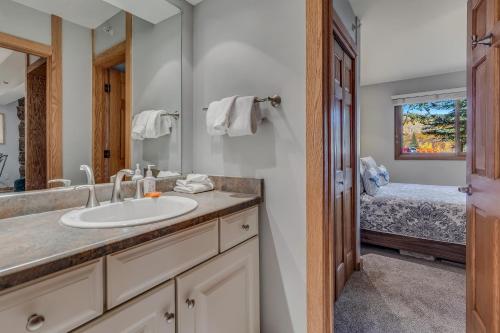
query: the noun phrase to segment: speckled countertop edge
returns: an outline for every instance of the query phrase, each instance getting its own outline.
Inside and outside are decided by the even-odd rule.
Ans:
[[[205,194],[189,195],[182,195],[197,200],[203,199],[198,208],[193,212],[175,219],[175,225],[168,221],[155,223],[140,227],[128,228],[137,231],[113,236],[108,239],[101,239],[96,242],[89,241],[89,244],[72,249],[59,252],[55,249],[54,254],[11,266],[7,265],[0,266],[0,292],[8,289],[92,260],[100,258],[144,243],[153,240],[182,231],[191,227],[205,223],[226,215],[260,204],[262,200],[260,195],[213,191]],[[57,217],[72,209],[13,218],[18,219],[20,224],[29,219],[34,223],[40,216],[54,214],[57,225],[51,225],[52,228],[69,228],[60,225]],[[214,201],[212,208],[210,196],[218,201],[218,208]],[[231,197],[233,202],[224,204]],[[4,233],[1,237],[9,237],[8,233]],[[77,234],[78,228],[72,231]],[[164,195],[173,195],[171,192]]]

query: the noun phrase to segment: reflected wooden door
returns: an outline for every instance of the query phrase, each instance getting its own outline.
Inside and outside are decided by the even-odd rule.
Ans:
[[[107,143],[106,143],[109,154],[107,158],[106,179],[115,174],[119,171],[125,168],[125,91],[124,93],[125,74],[115,69],[111,68],[108,71],[109,78],[108,85],[109,88],[107,96],[109,98],[108,119]]]
[[[352,170],[353,162],[353,143],[352,136],[354,132],[353,120],[353,89],[355,80],[353,68],[355,59],[335,40],[334,45],[333,73],[334,79],[333,90],[333,113],[330,118],[330,137],[332,150],[331,155],[331,173],[333,182],[330,195],[332,199],[331,205],[333,214],[330,218],[333,225],[334,249],[333,260],[335,272],[335,298],[338,298],[345,284],[353,272],[355,265],[355,230],[354,209],[353,174]]]
[[[468,88],[469,110],[468,114],[467,175],[469,187],[465,189],[469,194],[467,202],[468,221],[467,230],[467,332],[500,332],[500,51],[498,47],[500,42],[500,0],[468,0],[468,30],[470,38],[468,49]]]

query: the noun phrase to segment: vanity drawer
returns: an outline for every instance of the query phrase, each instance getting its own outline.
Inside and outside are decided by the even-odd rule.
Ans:
[[[103,313],[103,263],[101,259],[50,276],[27,285],[23,285],[10,292],[0,295],[0,331],[13,333],[22,332],[60,333],[69,331],[95,318]]]
[[[218,254],[218,222],[216,220],[173,235],[169,236],[111,255],[107,257],[107,304],[108,310],[164,282],[206,260]]]
[[[220,218],[220,248],[221,252],[225,251],[233,247],[258,234],[258,205],[249,209],[230,215]]]

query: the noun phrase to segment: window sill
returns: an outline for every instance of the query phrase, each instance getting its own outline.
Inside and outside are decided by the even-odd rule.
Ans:
[[[453,160],[460,161],[465,161],[466,159],[466,155],[464,154],[456,155],[458,154],[401,154],[395,157],[396,160],[442,160],[449,161]]]

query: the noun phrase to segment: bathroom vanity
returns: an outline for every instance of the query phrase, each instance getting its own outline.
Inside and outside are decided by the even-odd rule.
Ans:
[[[203,332],[223,333],[246,332],[252,333],[260,331],[259,308],[259,209],[261,195],[219,191],[183,196],[197,201],[199,205],[194,211],[171,220],[129,228],[83,229],[65,226],[58,221],[69,209],[15,217],[0,220],[0,241],[3,245],[0,249],[0,322],[4,332],[121,332],[130,331],[186,333]],[[177,193],[169,192],[164,196],[177,196]]]

